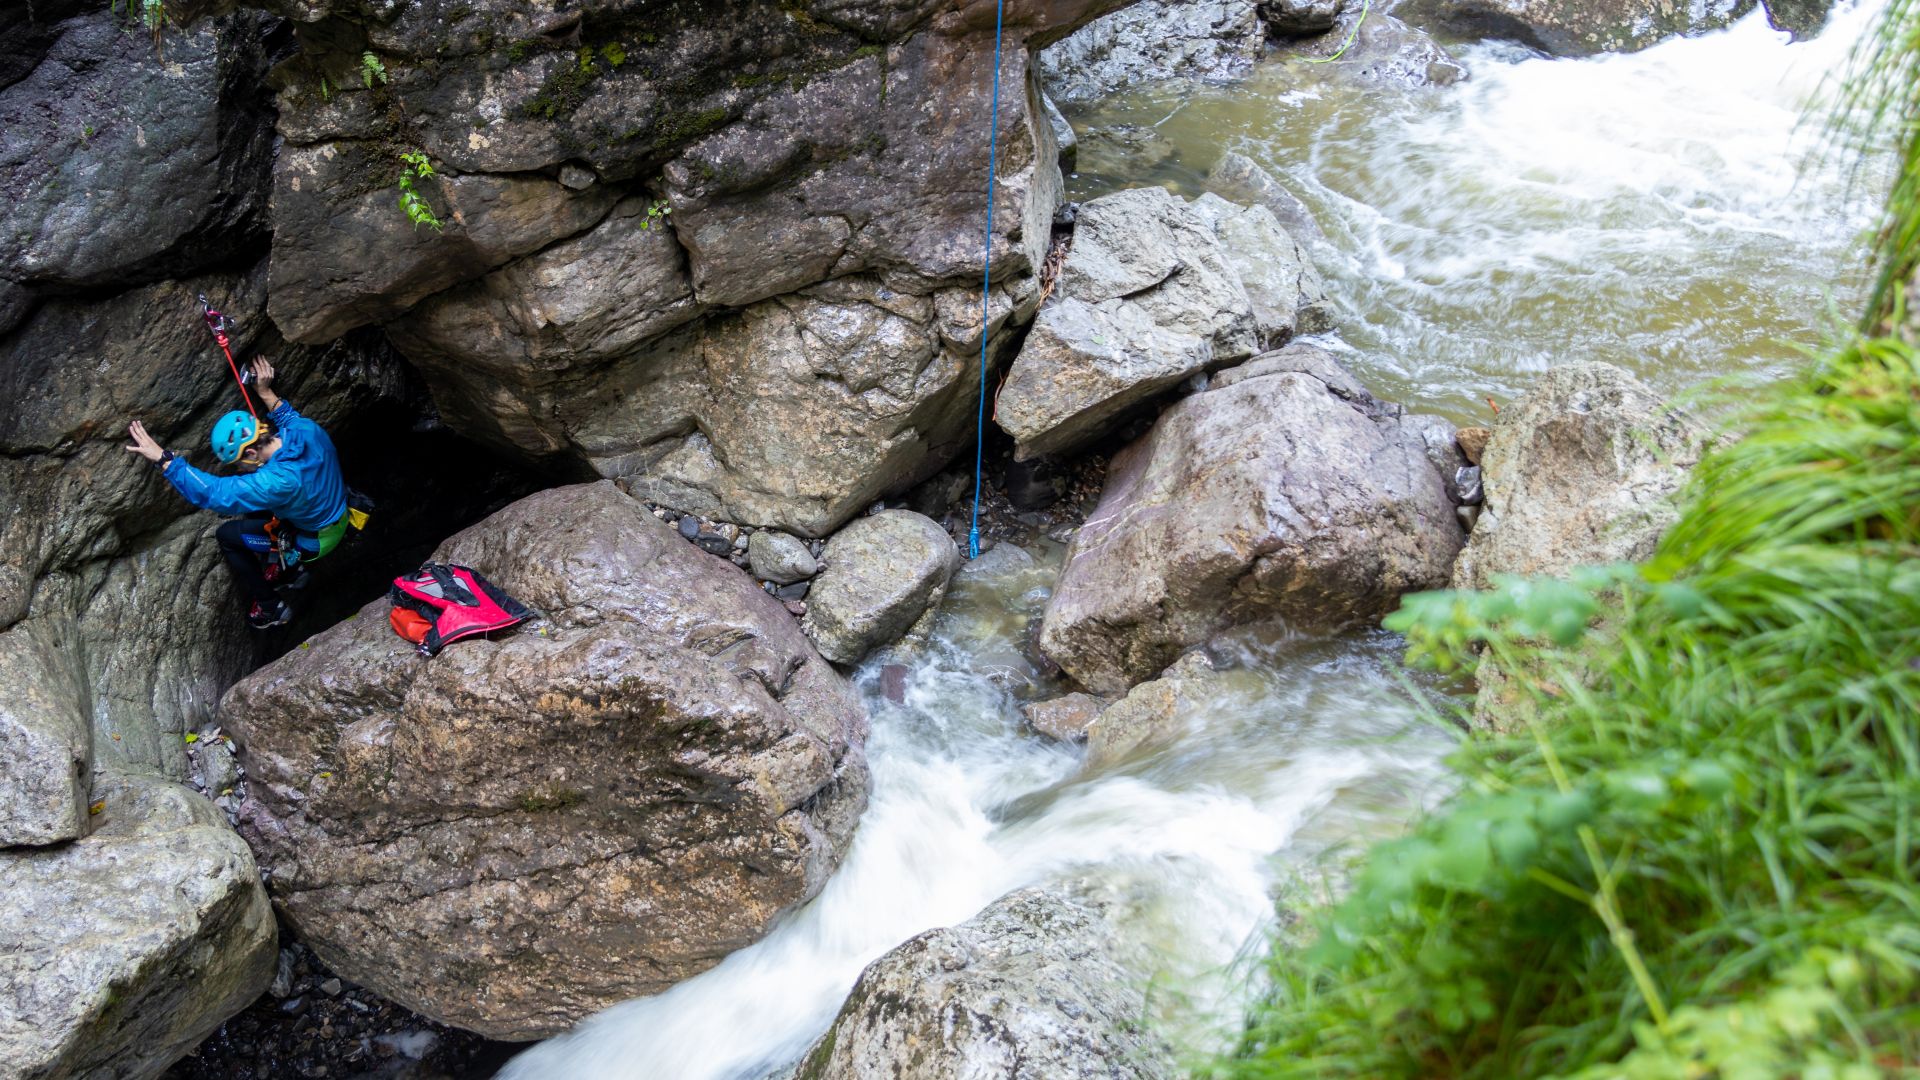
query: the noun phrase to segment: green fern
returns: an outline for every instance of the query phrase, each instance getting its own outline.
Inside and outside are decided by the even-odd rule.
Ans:
[[[399,205],[410,222],[417,228],[424,225],[437,232],[443,230],[443,224],[436,216],[427,200],[420,194],[416,185],[420,181],[433,178],[436,174],[427,156],[421,151],[402,153],[401,160],[403,167],[397,182],[399,193]]]

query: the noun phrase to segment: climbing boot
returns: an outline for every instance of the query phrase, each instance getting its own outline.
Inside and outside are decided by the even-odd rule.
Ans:
[[[276,600],[271,607],[256,601],[250,608],[247,617],[248,625],[257,630],[263,630],[289,623],[294,615],[291,607],[283,601]]]
[[[313,577],[303,566],[297,565],[281,571],[278,575],[269,574],[269,579],[277,590],[283,592],[296,592],[307,587]]]

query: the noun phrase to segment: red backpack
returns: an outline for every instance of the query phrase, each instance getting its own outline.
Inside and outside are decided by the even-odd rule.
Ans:
[[[395,579],[388,595],[391,602],[390,623],[398,635],[416,644],[423,655],[431,657],[453,641],[511,627],[532,617],[534,612],[493,585],[470,567],[448,564],[428,563],[415,573]]]

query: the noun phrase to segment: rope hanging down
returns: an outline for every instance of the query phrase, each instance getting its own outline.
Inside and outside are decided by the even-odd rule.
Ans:
[[[986,227],[983,262],[982,321],[979,400],[976,425],[976,454],[973,505],[967,557],[976,559],[980,553],[980,511],[985,420],[987,400],[988,353],[994,189],[997,168],[997,118],[1000,89],[1001,50],[1004,0],[996,0],[996,12],[989,139],[989,165],[986,188]]]
[[[249,414],[258,419],[258,413],[246,388],[246,380],[238,368],[231,354],[227,320],[225,316],[212,308],[205,294],[200,294],[198,298],[206,325],[224,354]]]

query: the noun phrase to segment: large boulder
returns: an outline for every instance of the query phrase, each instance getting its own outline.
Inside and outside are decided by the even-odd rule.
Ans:
[[[1261,54],[1266,34],[1254,0],[1142,0],[1092,22],[1038,53],[1038,67],[1050,96],[1065,103],[1086,103],[1140,83],[1176,79],[1223,82],[1245,76]]]
[[[1330,628],[1373,619],[1391,610],[1402,593],[1442,586],[1464,539],[1443,479],[1429,459],[1420,424],[1366,393],[1328,353],[1309,344],[1297,343],[1217,376],[1213,387],[1171,406],[1148,434],[1113,457],[1100,502],[1074,539],[1039,636],[1042,650],[1090,690],[1115,693],[1162,670],[1183,651],[1232,626],[1276,619],[1307,629]]]
[[[1638,51],[1675,35],[1693,34],[1724,27],[1753,9],[1756,0],[1710,0],[1680,5],[1662,0],[1404,0],[1394,8],[1394,14],[1410,23],[1460,37],[1513,40],[1555,56],[1586,56],[1599,53]]]
[[[855,664],[873,650],[897,641],[937,607],[962,559],[952,538],[933,520],[908,510],[886,510],[850,523],[829,541],[823,553],[825,567],[812,584],[802,628],[824,656],[840,664]]]
[[[0,1074],[30,1080],[153,1078],[267,988],[277,955],[275,922],[252,855],[218,810],[198,793],[166,780],[108,771],[94,791],[102,806],[90,836],[50,848],[0,852]]]
[[[776,920],[819,891],[843,854],[867,793],[863,713],[847,685],[814,652],[784,608],[735,567],[688,544],[635,500],[604,481],[531,495],[446,541],[433,558],[476,567],[544,617],[497,641],[464,641],[425,661],[388,628],[384,599],[240,682],[222,703],[222,723],[237,739],[249,780],[240,829],[264,862],[279,909],[332,970],[426,1015],[494,1037],[519,1040],[552,1034],[617,1001],[659,992],[764,935]]]
[[[1284,42],[1276,50],[1282,55],[1324,65],[1315,69],[1315,78],[1333,78],[1360,84],[1399,87],[1446,86],[1466,78],[1467,70],[1425,31],[1368,6],[1347,4],[1327,32]]]
[[[1671,502],[1711,439],[1710,429],[1622,369],[1602,362],[1574,362],[1554,367],[1497,417],[1482,456],[1485,505],[1452,575],[1453,588],[1487,589],[1495,575],[1564,575],[1577,566],[1646,560],[1678,513]]]
[[[949,1080],[956,1077],[992,1077],[1007,1080],[1159,1080],[1180,1075],[1168,1047],[1147,1030],[1144,981],[1120,962],[1113,930],[1098,906],[1043,887],[1008,894],[965,923],[924,933],[893,949],[866,968],[830,1029],[791,1074],[792,1080]]]
[[[1183,656],[1160,675],[1133,687],[1124,698],[1105,707],[1084,731],[1087,743],[1086,767],[1090,769],[1106,768],[1124,761],[1138,751],[1152,749],[1177,738],[1187,724],[1202,713],[1202,707],[1209,695],[1217,691],[1220,680],[1205,652],[1196,651]]]
[[[0,848],[48,844],[74,839],[86,832],[92,769],[92,726],[86,710],[86,674],[77,649],[69,649],[49,620],[31,620],[0,633],[0,686],[7,688],[0,700]]]
[[[1101,434],[1132,409],[1195,374],[1248,357],[1261,348],[1281,344],[1298,331],[1325,329],[1331,321],[1322,284],[1299,246],[1265,207],[1238,207],[1210,194],[1191,204],[1156,186],[1122,191],[1086,203],[1078,212],[1072,246],[1051,299],[1043,307],[995,402],[995,421],[1016,438],[1018,459],[1073,450]]]

